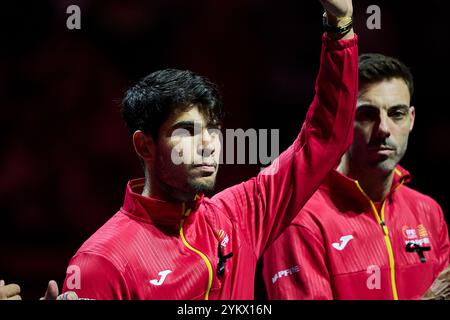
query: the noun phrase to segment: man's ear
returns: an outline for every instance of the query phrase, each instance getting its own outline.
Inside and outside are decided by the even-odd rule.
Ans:
[[[133,143],[135,151],[143,161],[147,163],[148,162],[153,160],[155,156],[155,142],[153,138],[149,135],[145,134],[142,130],[138,130],[134,132],[133,137]]]
[[[410,131],[412,131],[414,125],[415,119],[415,107],[413,106],[411,106],[409,110],[410,114]]]

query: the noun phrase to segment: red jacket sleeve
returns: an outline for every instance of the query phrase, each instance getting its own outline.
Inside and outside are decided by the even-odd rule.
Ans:
[[[109,300],[119,300],[130,299],[126,285],[121,272],[107,259],[97,254],[81,253],[72,258],[67,269],[62,292],[72,291],[76,292],[79,298],[84,299]]]
[[[264,254],[262,273],[268,300],[277,300],[298,299],[304,300],[321,299],[319,300],[333,299],[332,288],[330,282],[330,277],[326,263],[326,250],[322,239],[320,233],[316,234],[312,231],[304,226],[291,224]],[[286,247],[295,248],[295,250],[285,250]]]
[[[438,211],[439,215],[440,227],[439,241],[440,247],[438,267],[435,271],[434,277],[437,278],[440,272],[442,272],[450,263],[450,244],[449,240],[448,227],[445,220],[442,209],[438,204]]]
[[[335,167],[353,139],[353,126],[358,88],[358,56],[357,37],[347,40],[331,40],[324,33],[321,54],[321,63],[315,87],[316,94],[308,111],[300,133],[293,144],[274,161],[274,163],[256,177],[248,181],[227,189],[213,197],[212,201],[220,207],[220,211],[225,211],[239,226],[253,248],[256,256],[260,257],[264,249],[285,229],[322,182],[330,170]]]

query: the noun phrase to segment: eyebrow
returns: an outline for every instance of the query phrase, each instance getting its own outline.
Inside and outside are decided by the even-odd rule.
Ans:
[[[188,120],[186,121],[180,121],[172,125],[171,128],[172,130],[175,129],[179,128],[194,127],[196,122]]]
[[[171,126],[171,130],[173,130],[179,128],[185,128],[194,127],[196,123],[196,122],[191,120],[188,120],[184,121],[180,121],[176,123]],[[212,120],[205,125],[208,127],[221,127],[221,122],[219,121]]]
[[[401,109],[409,109],[410,107],[409,105],[403,104],[396,104],[398,105],[389,106],[388,109],[394,109],[392,108]],[[370,103],[363,103],[359,105],[358,104],[357,109],[358,109],[362,107],[367,108],[377,108],[378,110],[378,107]]]
[[[410,107],[410,106],[403,104],[396,104],[398,105],[390,106],[389,109],[397,108],[395,109],[409,109]]]

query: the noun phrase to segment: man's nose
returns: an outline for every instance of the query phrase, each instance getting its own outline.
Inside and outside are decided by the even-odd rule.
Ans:
[[[390,130],[389,121],[390,121],[389,117],[385,114],[381,113],[380,116],[376,130],[377,130],[377,136],[384,139],[389,137],[390,135]]]
[[[214,139],[213,134],[207,129],[203,129],[201,137],[201,141],[199,145],[199,153],[203,156],[207,156],[211,155],[215,152]]]

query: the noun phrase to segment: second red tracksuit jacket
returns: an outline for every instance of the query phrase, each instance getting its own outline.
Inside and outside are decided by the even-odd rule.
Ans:
[[[419,299],[431,285],[436,277],[449,263],[450,248],[447,225],[440,207],[433,199],[409,188],[403,184],[409,181],[409,173],[397,165],[391,191],[382,203],[373,203],[360,187],[357,181],[349,178],[336,171],[332,172],[326,181],[312,197],[292,223],[265,253],[263,267],[264,280],[269,299]]]
[[[269,167],[255,178],[225,190],[210,199],[201,196],[190,203],[171,203],[141,196],[144,179],[128,183],[123,207],[90,238],[81,247],[69,263],[63,291],[75,291],[81,298],[96,299],[253,299],[255,265],[263,251],[291,221],[336,164],[351,142],[357,91],[358,58],[357,39],[333,41],[324,35],[320,69],[316,84],[316,94],[300,133],[294,143]]]

